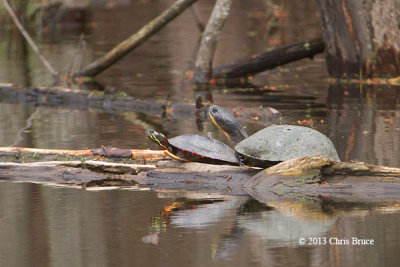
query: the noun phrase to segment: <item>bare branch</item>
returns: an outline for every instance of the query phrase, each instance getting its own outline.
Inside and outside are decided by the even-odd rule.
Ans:
[[[33,50],[38,56],[39,58],[51,74],[56,81],[57,83],[59,80],[58,74],[57,72],[46,59],[41,53],[39,48],[38,47],[26,31],[23,26],[18,19],[16,15],[9,4],[8,0],[3,0],[3,2],[9,14],[20,31],[21,33],[30,45]]]
[[[194,83],[208,83],[211,77],[212,65],[212,61],[222,28],[229,14],[230,7],[232,3],[232,0],[218,0],[215,5],[209,20],[204,31],[199,50],[197,56],[195,66]]]
[[[75,77],[83,76],[87,76],[92,77],[97,75],[112,65],[119,60],[128,53],[140,45],[166,25],[172,20],[176,17],[197,0],[177,0],[165,11],[160,15],[144,26],[136,33],[116,46],[114,48],[101,58],[95,61],[90,64],[80,72],[75,74]]]
[[[198,11],[197,10],[195,6],[193,4],[190,8],[190,10],[192,14],[198,28],[201,33],[205,31],[204,30],[205,26],[204,25],[201,21],[199,17]]]

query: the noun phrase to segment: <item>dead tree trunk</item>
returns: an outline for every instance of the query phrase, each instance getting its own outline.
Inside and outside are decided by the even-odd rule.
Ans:
[[[394,77],[400,75],[400,39],[399,16],[400,2],[396,0],[387,0],[379,1],[367,0],[363,1],[355,0],[317,0],[324,34],[325,50],[328,68],[330,74],[335,77],[361,77],[365,78],[378,77]]]
[[[232,0],[218,0],[215,5],[204,32],[202,38],[199,50],[197,56],[195,66],[194,82],[202,84],[208,83],[211,77],[212,65],[212,61],[222,28],[225,22],[228,17],[231,4],[232,4]]]

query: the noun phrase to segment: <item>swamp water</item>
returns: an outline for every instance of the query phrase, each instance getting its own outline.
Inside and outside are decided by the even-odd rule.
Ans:
[[[248,196],[217,195],[205,192],[147,191],[128,188],[95,191],[46,185],[1,182],[0,190],[0,266],[278,266],[400,266],[399,206],[397,201],[362,203],[348,202],[332,199],[301,199],[297,201],[261,203]],[[329,82],[323,55],[318,55],[311,61],[307,59],[255,76],[251,82],[262,86],[257,93],[245,93],[241,90],[219,90],[213,93],[214,103],[226,107],[245,107],[270,106],[280,111],[286,123],[312,126],[327,135],[334,143],[342,160],[358,160],[373,164],[400,167],[400,88],[392,86],[333,84]],[[0,146],[15,146],[61,149],[85,149],[107,145],[125,148],[154,148],[145,137],[145,128],[154,128],[172,136],[191,133],[210,134],[223,141],[224,136],[207,122],[200,131],[193,118],[178,119],[143,113],[123,113],[110,110],[92,110],[74,106],[46,107],[27,101],[0,101]],[[146,43],[97,78],[106,87],[114,87],[138,98],[154,101],[164,101],[168,95],[174,101],[183,102],[193,99],[193,92],[182,79],[194,60],[199,34],[190,12],[186,12]],[[281,15],[278,25],[268,28],[269,14],[265,10],[265,1],[254,1],[251,6],[237,0],[226,25],[215,58],[216,66],[266,50],[272,42],[285,43],[314,38],[320,34],[315,4],[310,1],[300,7],[289,0],[274,6]],[[97,5],[93,10],[90,27],[85,29],[87,46],[82,60],[89,62],[98,57],[135,31],[168,6],[150,1],[137,1],[107,9]],[[50,85],[51,78],[33,53],[12,29],[0,28],[0,82],[17,84],[25,87]],[[57,30],[53,33],[44,33],[35,37],[44,53],[57,69],[65,69],[76,50],[81,31]],[[200,1],[197,7],[200,14],[206,19],[214,2]],[[255,121],[245,123],[250,134],[263,127]]]

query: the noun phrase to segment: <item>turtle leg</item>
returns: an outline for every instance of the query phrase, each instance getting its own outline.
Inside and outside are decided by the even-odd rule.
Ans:
[[[182,158],[178,156],[174,155],[174,154],[167,150],[165,150],[165,154],[166,152],[171,158],[182,161],[190,161],[184,158]]]
[[[239,166],[247,165],[246,164],[246,160],[244,156],[237,152],[235,152],[235,155],[238,160],[239,164]]]

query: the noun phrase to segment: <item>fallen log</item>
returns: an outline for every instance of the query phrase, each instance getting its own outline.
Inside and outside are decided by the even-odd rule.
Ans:
[[[344,198],[349,201],[364,201],[370,199],[378,200],[381,199],[400,199],[400,169],[381,166],[376,166],[361,162],[339,162],[317,157],[305,157],[286,161],[262,171],[247,181],[244,186],[249,194],[261,202],[278,200],[280,201],[297,199],[304,196],[317,198],[321,197],[325,198],[327,197]]]
[[[400,168],[394,168],[372,165],[361,162],[337,162],[317,157],[304,157],[283,162],[264,170],[257,168],[204,164],[192,162],[182,162],[173,160],[161,161],[156,165],[143,165],[87,160],[38,162],[28,163],[0,162],[0,176],[1,180],[47,183],[86,186],[129,186],[134,185],[156,190],[172,189],[240,195],[248,194],[259,201],[265,203],[280,201],[291,201],[299,199],[310,198],[315,200],[324,199],[351,202],[387,202],[400,200]]]
[[[147,165],[125,164],[91,161],[71,161],[67,162],[55,161],[47,162],[21,163],[4,162],[0,162],[0,180],[23,182],[54,184],[74,186],[129,186],[138,185],[134,178],[136,174],[144,170],[155,168],[155,165]]]
[[[137,112],[156,115],[162,115],[171,118],[193,118],[200,114],[207,112],[197,111],[194,103],[181,103],[177,102],[167,103],[139,100],[122,92],[108,94],[101,91],[92,91],[63,88],[46,88],[42,87],[22,88],[12,84],[0,84],[0,101],[7,103],[24,103],[36,106],[42,106],[58,108],[62,107],[70,109],[85,110],[98,110],[110,112]],[[281,113],[273,108],[267,107],[257,108],[241,108],[240,119],[247,121],[253,120],[257,117],[256,121],[262,125],[268,125],[281,122]],[[207,119],[203,115],[203,119]]]
[[[157,168],[146,172],[142,172],[134,179],[139,183],[153,190],[168,189],[173,189],[208,192],[228,194],[243,195],[247,194],[242,188],[243,184],[260,170],[259,168],[243,167],[224,165],[214,165],[201,163],[189,162],[184,163],[177,161],[162,161],[157,164]]]
[[[274,50],[251,56],[251,57],[239,60],[233,63],[222,65],[214,68],[212,72],[214,78],[234,78],[248,76],[295,61],[305,58],[311,58],[315,55],[324,52],[324,43],[322,37],[308,41],[298,42],[273,49]]]
[[[10,161],[19,160],[25,162],[43,161],[64,160],[68,160],[80,158],[107,156],[108,155],[104,154],[96,153],[96,150],[67,150],[45,149],[32,148],[16,147],[0,147],[0,162],[5,160]],[[151,150],[129,149],[118,149],[123,151],[118,154],[114,154],[116,158],[124,158],[118,155],[129,153],[128,157],[133,160],[150,161],[165,159],[170,157],[162,150]]]

